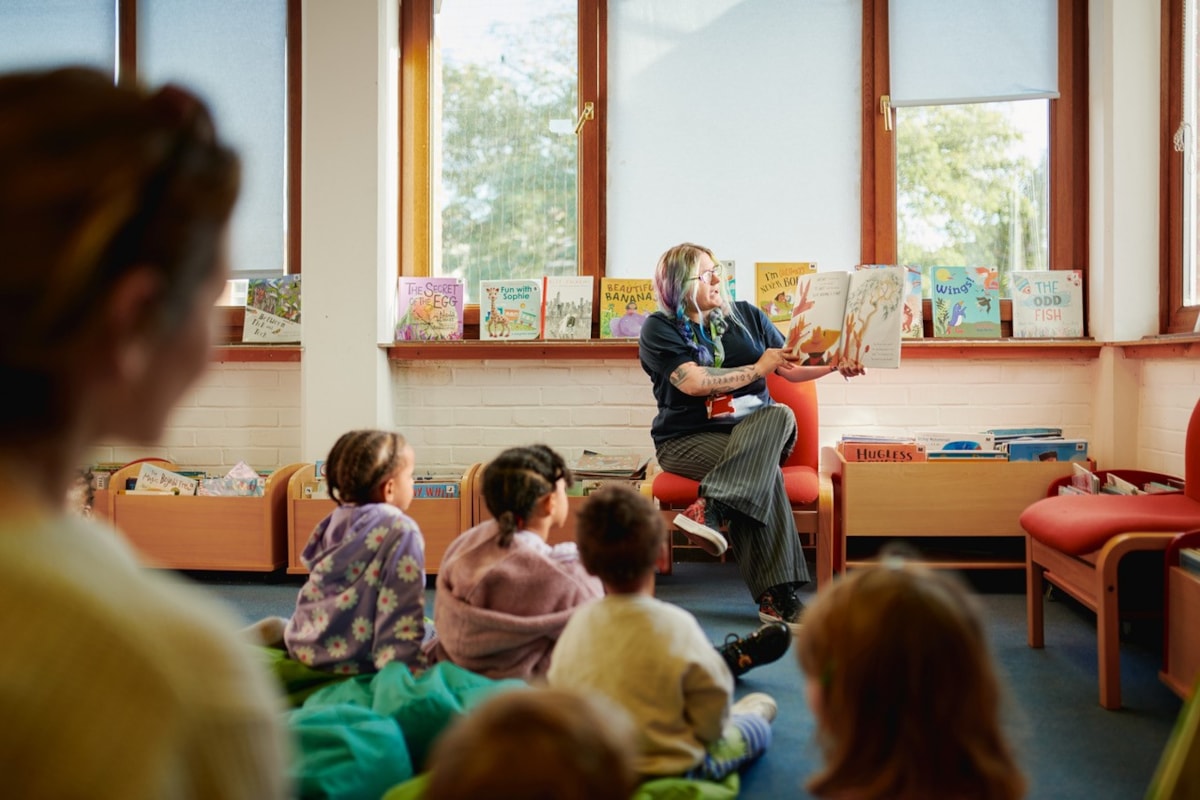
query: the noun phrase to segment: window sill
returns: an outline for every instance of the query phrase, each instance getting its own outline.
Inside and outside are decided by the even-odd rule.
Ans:
[[[223,363],[240,362],[267,362],[284,363],[301,361],[302,346],[294,344],[258,345],[252,344],[224,344],[216,346],[213,350],[210,361]]]
[[[588,359],[636,359],[638,346],[635,340],[592,340],[570,341],[527,341],[505,342],[471,340],[383,344],[391,361],[449,360]],[[1045,358],[1095,359],[1105,344],[1088,339],[1026,340],[923,340],[905,340],[901,358],[914,360],[971,358],[1025,360]]]
[[[1200,357],[1200,333],[1182,333],[1148,337],[1136,341],[1113,343],[1122,347],[1125,357],[1131,359],[1149,359],[1194,358]]]

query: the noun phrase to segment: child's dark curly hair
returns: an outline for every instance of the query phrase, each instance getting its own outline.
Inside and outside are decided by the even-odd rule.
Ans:
[[[653,572],[665,541],[666,529],[660,514],[649,499],[631,487],[621,483],[609,483],[591,493],[577,515],[576,534],[581,560],[587,570],[617,592],[634,590],[647,573]]]
[[[500,535],[497,543],[504,548],[509,545],[515,532],[525,527],[538,501],[555,490],[557,480],[562,477],[569,488],[573,483],[573,477],[563,458],[548,446],[537,444],[506,449],[483,469],[482,492],[487,508],[499,525]]]
[[[377,489],[404,464],[404,451],[407,445],[406,439],[400,433],[371,429],[349,431],[339,438],[328,455],[326,468],[329,496],[340,505],[351,504],[361,505],[375,501]]]

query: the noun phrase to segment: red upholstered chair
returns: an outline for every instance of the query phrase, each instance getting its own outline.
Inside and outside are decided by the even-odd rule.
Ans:
[[[787,461],[782,467],[788,496],[792,504],[797,529],[804,547],[814,547],[821,507],[819,481],[819,419],[816,387],[814,381],[794,383],[771,373],[767,378],[768,388],[774,401],[791,406],[797,421],[797,443]],[[653,496],[657,499],[668,526],[673,526],[673,518],[697,499],[699,483],[679,475],[663,471],[654,476],[652,487]],[[831,505],[832,495],[825,499]]]
[[[1044,644],[1043,581],[1048,581],[1096,612],[1100,705],[1111,710],[1121,707],[1119,648],[1120,602],[1117,570],[1126,554],[1138,551],[1165,551],[1177,534],[1200,527],[1200,401],[1190,416],[1185,445],[1185,491],[1171,494],[1121,495],[1057,495],[1057,483],[1051,486],[1051,495],[1033,504],[1022,513],[1019,522],[1027,534],[1027,611],[1029,647],[1041,648]],[[1165,480],[1167,476],[1135,470],[1113,470],[1118,475],[1139,484],[1149,480]]]

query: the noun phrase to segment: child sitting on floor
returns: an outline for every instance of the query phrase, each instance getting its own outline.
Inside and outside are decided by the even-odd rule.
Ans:
[[[577,538],[583,564],[605,584],[605,598],[576,610],[555,648],[548,679],[550,686],[596,693],[624,708],[631,716],[638,731],[637,771],[644,777],[677,776],[719,781],[758,758],[769,746],[777,706],[769,695],[754,692],[730,706],[735,681],[723,657],[709,642],[694,616],[685,610],[654,598],[655,565],[667,534],[659,512],[645,496],[622,484],[607,484],[591,494],[577,517]]]
[[[855,570],[818,594],[805,613],[804,625],[797,637],[798,658],[805,676],[808,702],[816,718],[826,765],[808,781],[807,788],[817,797],[862,800],[916,800],[920,798],[1011,800],[1024,796],[1025,782],[1000,723],[1001,686],[992,664],[980,612],[974,597],[956,580],[943,573],[912,565],[895,555],[885,554],[881,563]]]
[[[483,469],[482,494],[492,518],[459,535],[448,547],[437,575],[434,619],[436,634],[424,648],[431,663],[444,660],[492,678],[533,678],[542,676],[549,667],[551,650],[575,608],[602,596],[601,582],[588,574],[579,561],[576,543],[546,544],[551,531],[562,527],[568,516],[567,488],[573,479],[562,456],[542,444],[507,449]]]
[[[271,633],[282,626],[282,638],[290,657],[313,668],[345,674],[375,672],[393,660],[415,668],[424,666],[420,651],[424,635],[424,540],[416,522],[404,513],[413,499],[414,452],[401,434],[379,430],[354,430],[339,437],[326,460],[328,492],[338,506],[317,525],[300,558],[311,574],[301,590],[291,620],[272,618],[255,624],[260,639],[268,644],[280,637]]]
[[[437,740],[430,758],[430,779],[423,796],[443,800],[522,800],[553,797],[559,800],[628,800],[633,794],[638,779],[634,770],[633,727],[623,710],[574,692],[545,688],[526,691],[508,691],[492,697],[460,719]]]

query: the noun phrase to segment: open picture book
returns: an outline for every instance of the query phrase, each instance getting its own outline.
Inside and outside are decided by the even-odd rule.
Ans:
[[[799,357],[801,365],[837,365],[846,361],[866,367],[898,368],[900,364],[903,311],[906,291],[906,269],[896,266],[849,272],[840,271],[820,272],[802,275],[798,279],[785,349]]]

